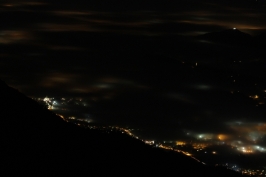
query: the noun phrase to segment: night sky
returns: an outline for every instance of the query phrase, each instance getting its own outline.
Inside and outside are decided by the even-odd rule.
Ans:
[[[7,1],[0,1],[0,78],[8,84],[30,97],[76,97],[88,100],[90,107],[81,110],[86,114],[92,115],[93,122],[139,128],[146,137],[168,139],[207,136],[215,138],[220,135],[225,139],[234,143],[240,141],[244,143],[266,145],[266,115],[264,103],[266,88],[266,65],[263,47],[265,43],[266,15],[266,2],[262,0],[204,0],[146,1],[139,2],[131,0],[125,1],[120,0],[86,1],[76,0],[72,2],[58,1]],[[207,33],[223,31],[224,30],[237,31],[236,35],[247,33],[246,38],[240,37],[244,42],[227,43],[220,40],[207,40],[202,35]]]

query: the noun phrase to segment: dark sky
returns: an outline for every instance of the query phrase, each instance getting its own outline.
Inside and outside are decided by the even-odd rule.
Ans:
[[[257,139],[265,139],[265,112],[262,106],[255,106],[264,101],[263,95],[266,88],[262,81],[265,67],[264,55],[259,55],[256,46],[251,49],[226,46],[220,48],[220,44],[203,44],[195,41],[193,37],[207,33],[235,28],[254,36],[259,35],[265,31],[266,25],[265,1],[241,0],[235,0],[213,1],[209,0],[143,1],[139,3],[135,1],[110,0],[98,1],[75,1],[66,3],[65,1],[28,1],[5,1],[0,3],[0,46],[0,75],[3,80],[27,95],[33,97],[83,97],[91,100],[93,106],[87,111],[95,116],[95,121],[139,127],[150,131],[149,136],[155,134],[164,137],[181,137],[190,132],[195,137],[201,134],[216,136],[220,134],[227,135],[228,139],[233,136],[245,136],[241,140],[248,142],[251,136]],[[255,95],[259,95],[259,101],[251,99]],[[245,63],[240,66],[232,63],[241,62]],[[239,83],[234,84],[236,78]]]

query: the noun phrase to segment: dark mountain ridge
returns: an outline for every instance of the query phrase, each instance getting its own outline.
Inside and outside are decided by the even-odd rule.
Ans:
[[[252,36],[246,33],[242,32],[237,29],[233,28],[235,29],[229,29],[221,31],[216,32],[208,33],[198,36],[199,39],[209,40],[209,41],[221,43],[236,45],[248,45],[254,42]]]
[[[68,175],[73,175],[77,176],[84,175],[98,176],[105,175],[128,176],[139,175],[160,175],[169,176],[175,174],[178,176],[193,176],[197,175],[208,176],[242,176],[239,174],[229,170],[205,166],[186,156],[172,151],[166,151],[146,145],[141,141],[133,138],[118,131],[108,132],[100,130],[93,130],[79,127],[73,124],[68,123],[33,100],[27,97],[18,91],[8,86],[1,80],[0,85],[1,121],[0,125],[1,135],[1,176],[22,175],[32,176],[55,175],[59,176]]]
[[[262,33],[255,36],[253,36],[247,33],[241,31],[235,28],[231,29],[228,29],[220,31],[212,32],[197,36],[197,40],[203,40],[214,43],[221,44],[244,47],[258,48],[262,48],[266,46],[266,32],[262,32]]]

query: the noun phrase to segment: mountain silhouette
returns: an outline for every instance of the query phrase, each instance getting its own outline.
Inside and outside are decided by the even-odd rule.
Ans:
[[[266,32],[263,32],[265,33],[261,33],[260,35],[255,36],[255,38],[256,46],[264,49],[266,45]]]
[[[66,175],[75,176],[87,175],[94,176],[112,175],[119,176],[147,175],[182,176],[194,176],[198,175],[205,176],[242,176],[239,174],[227,169],[211,167],[202,164],[182,154],[177,153],[173,151],[166,151],[158,148],[154,148],[145,144],[141,141],[133,138],[118,131],[83,128],[71,123],[67,123],[61,118],[30,98],[27,97],[15,89],[8,86],[2,81],[0,81],[0,90],[1,116],[0,120],[1,156],[1,176],[10,176],[14,175],[18,176],[49,176],[53,175],[60,176]]]
[[[240,46],[246,45],[251,45],[253,41],[253,40],[252,36],[246,33],[242,32],[235,28],[233,29],[229,29],[217,32],[214,32],[208,33],[198,36],[199,39],[219,43],[230,45],[242,45]]]

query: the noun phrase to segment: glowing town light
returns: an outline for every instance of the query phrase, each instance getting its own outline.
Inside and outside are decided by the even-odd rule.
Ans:
[[[177,141],[176,144],[177,145],[185,145],[186,143],[181,141]]]
[[[154,140],[150,141],[146,140],[145,143],[151,145],[155,144],[154,143]]]
[[[45,102],[51,101],[50,100],[50,99],[46,97],[42,100]]]
[[[64,116],[59,114],[55,114],[58,116],[63,119],[64,119]]]
[[[235,26],[233,29],[234,30],[236,30]]]
[[[226,135],[220,134],[219,133],[218,138],[219,140],[224,141],[226,139]]]

